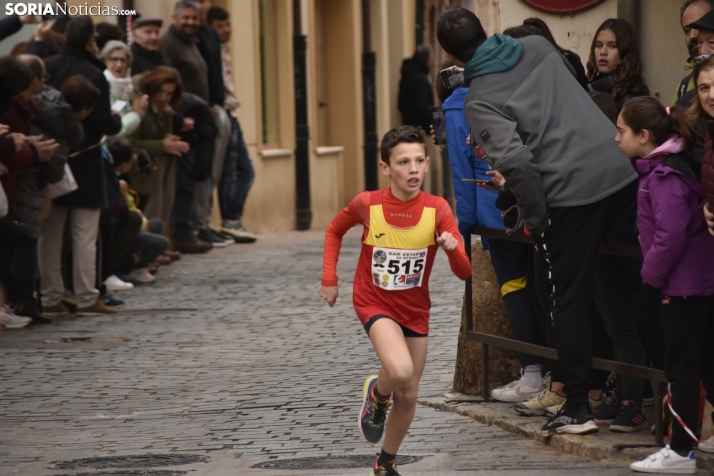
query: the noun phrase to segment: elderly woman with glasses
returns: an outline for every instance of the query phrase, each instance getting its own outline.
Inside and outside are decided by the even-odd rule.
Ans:
[[[115,40],[111,40],[105,45],[100,54],[100,58],[106,65],[104,75],[110,86],[110,99],[112,111],[122,115],[122,128],[120,132],[108,138],[109,144],[134,133],[138,127],[148,106],[148,95],[136,95],[130,74],[129,67],[132,61],[132,53],[125,43]]]

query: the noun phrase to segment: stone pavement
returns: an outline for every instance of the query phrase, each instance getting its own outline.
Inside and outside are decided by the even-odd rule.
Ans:
[[[377,361],[350,305],[352,275],[359,252],[359,235],[353,231],[346,237],[339,266],[341,279],[339,303],[331,309],[316,296],[321,270],[322,233],[311,232],[264,236],[255,245],[236,245],[201,256],[189,256],[160,271],[157,283],[116,294],[128,303],[118,316],[85,318],[70,316],[56,319],[52,325],[0,333],[0,475],[136,474],[162,476],[189,475],[290,475],[294,474],[365,475],[379,446],[364,443],[356,426],[363,378],[377,369]],[[400,467],[401,474],[473,474],[490,473],[528,475],[623,475],[632,473],[621,463],[598,462],[562,453],[497,427],[480,424],[467,417],[420,405],[411,431],[404,444],[401,454],[424,457],[421,461]],[[439,253],[432,276],[432,322],[429,358],[420,397],[437,399],[451,388],[463,286],[450,272],[444,253]],[[96,461],[89,467],[74,463],[58,469],[50,463],[77,459],[148,454],[203,456],[203,461],[177,466],[170,460],[148,469],[144,463],[131,471],[118,462]],[[325,457],[366,456],[367,465],[354,469],[299,469],[280,470],[272,467],[282,459]],[[250,466],[268,462],[267,470]]]

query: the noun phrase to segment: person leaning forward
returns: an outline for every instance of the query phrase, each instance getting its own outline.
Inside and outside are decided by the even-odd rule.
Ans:
[[[496,34],[487,38],[478,18],[468,10],[453,7],[441,14],[437,24],[437,38],[450,59],[458,66],[465,67],[464,78],[469,90],[465,100],[465,114],[476,143],[490,158],[489,165],[503,175],[517,200],[518,207],[548,271],[552,307],[550,312],[567,400],[563,410],[541,429],[543,436],[564,433],[582,434],[597,431],[588,402],[589,376],[593,355],[593,341],[590,327],[592,290],[599,245],[602,241],[636,245],[638,239],[626,224],[632,222],[636,213],[637,176],[614,143],[615,127],[599,110],[567,68],[564,57],[544,38],[532,36],[518,40]]]

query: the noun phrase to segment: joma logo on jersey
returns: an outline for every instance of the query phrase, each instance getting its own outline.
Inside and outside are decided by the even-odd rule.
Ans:
[[[380,238],[386,235],[384,234],[386,233],[381,233],[377,235],[375,235],[375,238],[379,239]]]

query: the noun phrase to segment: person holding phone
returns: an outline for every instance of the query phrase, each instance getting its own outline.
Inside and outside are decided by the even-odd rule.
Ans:
[[[120,132],[108,138],[108,143],[113,143],[134,133],[139,126],[149,103],[147,94],[136,94],[129,71],[129,66],[133,60],[131,52],[126,44],[117,40],[110,40],[105,45],[100,54],[99,58],[107,65],[103,73],[110,87],[110,101],[112,112],[122,116],[122,127]]]
[[[492,181],[494,171],[478,156],[469,138],[470,130],[464,114],[463,105],[468,89],[459,87],[445,100],[442,107],[445,125],[445,137],[452,173],[457,204],[456,209],[460,232],[464,234],[469,233],[468,229],[475,225],[505,230],[501,212],[495,205],[498,192]],[[526,280],[529,246],[524,243],[481,237],[483,249],[490,251],[491,260],[502,290],[502,297],[517,339],[523,342],[534,344],[545,344],[545,333],[538,319],[533,315],[527,299]],[[500,401],[518,403],[539,395],[545,389],[541,373],[541,363],[539,357],[521,353],[520,359],[523,370],[520,379],[491,391],[491,397]]]

